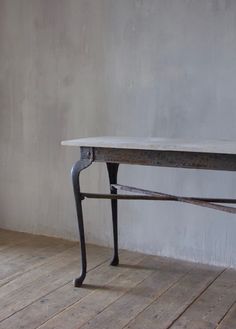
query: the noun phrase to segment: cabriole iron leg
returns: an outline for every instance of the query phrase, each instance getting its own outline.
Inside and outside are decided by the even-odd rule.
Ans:
[[[117,224],[118,216],[117,201],[118,200],[114,199],[112,200],[111,201],[112,215],[113,229],[114,249],[113,259],[109,265],[116,266],[119,264],[118,247],[118,228]],[[110,184],[117,184],[117,176],[119,164],[115,163],[107,163],[107,168],[109,176],[109,180]],[[116,188],[110,187],[110,191],[112,194],[116,194],[117,192]]]
[[[83,218],[82,205],[82,201],[83,199],[81,195],[80,190],[79,176],[81,171],[86,168],[92,163],[92,159],[82,159],[75,163],[75,164],[72,169],[71,173],[75,199],[77,215],[79,231],[80,240],[81,254],[81,272],[79,277],[75,279],[74,280],[74,286],[76,287],[80,287],[85,279],[87,267],[86,252],[85,240],[84,229]]]

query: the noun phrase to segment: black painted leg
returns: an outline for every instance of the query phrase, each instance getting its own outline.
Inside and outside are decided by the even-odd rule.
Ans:
[[[117,223],[118,219],[118,213],[117,200],[113,199],[112,201],[111,199],[112,216],[113,228],[114,250],[113,258],[110,264],[110,265],[115,266],[119,265],[118,246],[118,227]],[[117,176],[119,164],[115,163],[107,163],[107,168],[109,176],[109,180],[110,184],[117,184]],[[111,187],[110,190],[111,193],[116,194],[117,190],[116,189]]]
[[[79,231],[80,238],[81,256],[81,267],[82,265],[80,276],[74,280],[74,286],[76,287],[80,287],[85,279],[87,267],[86,252],[85,240],[84,229],[83,218],[82,205],[82,201],[83,199],[80,193],[80,189],[79,176],[81,171],[86,168],[92,163],[92,159],[82,159],[75,163],[75,164],[72,169],[71,173],[75,199],[77,215]]]

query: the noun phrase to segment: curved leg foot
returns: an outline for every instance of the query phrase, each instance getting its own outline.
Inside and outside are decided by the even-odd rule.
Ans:
[[[111,266],[115,266],[119,265],[119,260],[118,253],[116,256],[115,253],[110,263]]]
[[[73,281],[74,288],[75,287],[81,287],[86,275],[86,272],[83,273],[82,271],[81,274],[77,279],[76,277]]]
[[[111,199],[112,216],[113,228],[114,251],[113,257],[111,262],[110,265],[115,266],[119,265],[118,246],[118,213],[117,200],[113,199],[112,201]],[[109,180],[110,184],[116,184],[117,182],[117,176],[119,164],[113,163],[107,163],[107,168],[109,176]],[[115,189],[111,187],[110,190],[111,193],[115,194],[117,193],[116,189]]]
[[[72,169],[71,173],[75,199],[77,215],[79,231],[80,240],[81,256],[81,272],[79,277],[74,280],[74,286],[76,287],[80,287],[85,279],[87,267],[86,252],[85,240],[84,229],[83,219],[82,204],[82,199],[83,199],[81,195],[80,190],[79,176],[81,171],[86,168],[92,163],[92,159],[82,159],[75,163],[75,164]]]

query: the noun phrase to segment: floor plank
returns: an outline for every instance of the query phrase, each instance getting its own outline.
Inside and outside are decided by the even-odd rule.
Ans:
[[[140,262],[138,268],[132,268],[114,280],[109,284],[105,286],[105,289],[95,291],[92,295],[80,302],[67,309],[56,317],[52,319],[40,328],[49,329],[56,328],[60,329],[65,328],[70,329],[79,328],[84,325],[89,321],[89,326],[99,328],[113,328],[117,322],[121,320],[121,316],[127,308],[127,306],[134,298],[138,303],[138,295],[141,291],[143,294],[139,302],[141,308],[147,303],[167,289],[190,269],[193,264],[182,264],[181,266],[175,262],[161,259],[157,257],[150,257],[146,256],[142,262]],[[99,314],[105,309],[110,313],[116,301],[117,301],[119,307],[115,307],[117,311],[120,307],[120,311],[116,313],[114,320],[113,318],[114,312],[112,312],[112,317],[106,320],[107,327],[101,318],[101,327],[99,324],[99,319],[96,317],[95,322],[90,320]],[[137,305],[135,309],[139,309]]]
[[[179,270],[175,272],[174,270],[166,272],[164,268],[159,268],[161,269],[156,270],[154,274],[149,277],[129,291],[123,296],[116,301],[110,306],[100,313],[81,328],[86,329],[96,328],[100,329],[101,328],[105,329],[112,328],[122,328],[153,302],[153,300],[157,299],[180,280],[189,270],[189,268],[185,268],[180,271]]]
[[[236,274],[235,270],[229,269],[222,273],[204,293],[196,300],[194,304],[190,306],[186,312],[176,321],[171,328],[172,329],[188,328],[195,329],[205,329],[206,323],[209,328],[215,328],[235,301],[236,299]]]
[[[219,325],[218,327],[217,325],[217,329],[231,329],[236,328],[236,304],[235,302],[225,317]]]
[[[79,274],[78,251],[78,247],[74,247],[54,257],[53,257],[41,266],[24,273],[16,279],[1,287],[0,288],[0,294],[3,299],[0,311],[0,322],[12,314],[30,304],[34,301],[68,282],[71,282],[73,278]],[[108,250],[91,246],[88,249],[88,256],[90,260],[89,266],[96,266],[108,259]]]
[[[131,329],[139,329],[143,328],[156,329],[167,329],[177,317],[209,286],[222,271],[222,268],[211,268],[202,266],[198,267],[196,266],[192,271],[188,273],[165,293],[152,303],[146,310],[141,313],[124,328]]]
[[[70,248],[76,244],[67,243],[63,241],[58,242],[54,244],[54,239],[50,244],[50,241],[31,241],[29,240],[13,246],[6,251],[8,256],[4,259],[0,259],[1,266],[0,279],[0,286],[4,285],[15,277],[19,275],[27,270],[40,266],[43,261],[47,260],[51,257]]]
[[[121,296],[125,294],[128,290],[142,281],[151,274],[153,270],[149,268],[139,268],[137,269],[133,268],[129,268],[122,273],[117,277],[103,286],[98,288],[90,295],[84,298],[80,301],[67,308],[67,309],[38,328],[48,328],[46,329],[53,328],[61,329],[66,327],[68,329],[73,328],[77,328],[85,323]]]
[[[16,232],[0,230],[0,329],[75,329],[79,328],[86,329],[168,329],[236,329],[236,270],[183,262],[161,257],[144,255],[136,252],[120,251],[121,264],[117,268],[108,265],[113,250],[88,244],[88,272],[83,288],[74,288],[71,280],[79,274],[80,266],[80,256],[78,243],[57,239]]]
[[[27,307],[0,323],[0,328],[2,329],[6,328],[11,329],[15,329],[15,323],[21,323],[21,328],[32,329],[40,325],[48,320],[53,316],[62,311],[69,306],[90,294],[96,289],[102,289],[103,286],[108,283],[127,270],[125,266],[126,263],[130,265],[138,263],[144,256],[141,254],[126,251],[120,254],[121,259],[123,266],[117,267],[109,266],[109,261],[88,272],[86,279],[86,284],[80,289],[73,287],[71,282],[70,282],[37,300]]]
[[[30,239],[32,240],[32,235],[24,233],[17,232],[0,229],[0,257],[6,257],[8,248],[9,249],[12,249],[13,251],[17,251],[16,250],[11,248],[14,247],[12,246],[19,245]]]

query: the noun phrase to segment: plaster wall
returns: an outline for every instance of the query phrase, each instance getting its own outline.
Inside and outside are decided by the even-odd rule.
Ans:
[[[70,176],[70,168],[79,155],[78,149],[60,146],[60,140],[99,135],[150,136],[189,138],[213,138],[236,139],[235,119],[236,113],[236,1],[231,0],[16,0],[0,0],[0,227],[9,229],[74,239],[78,238]],[[119,231],[120,247],[150,253],[214,264],[236,266],[236,218],[232,215],[183,204],[124,201],[119,206]],[[126,166],[120,166],[119,182],[171,193],[210,196],[236,197],[236,174],[232,173]],[[88,241],[104,245],[112,245],[109,201],[84,201],[86,235]],[[108,191],[108,181],[104,165],[94,164],[82,176],[83,189],[89,191]]]

